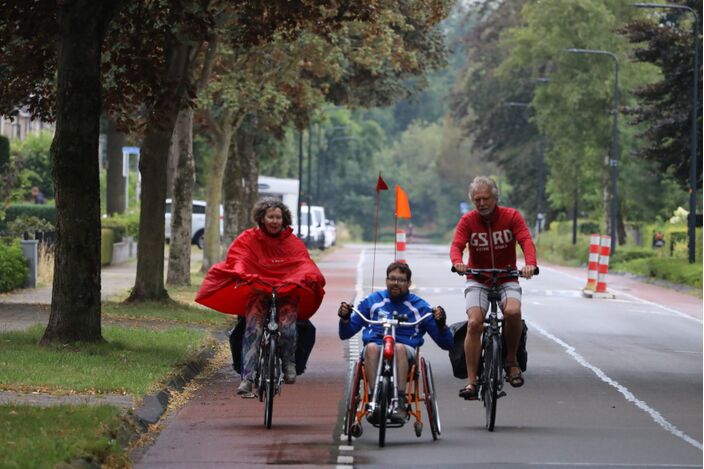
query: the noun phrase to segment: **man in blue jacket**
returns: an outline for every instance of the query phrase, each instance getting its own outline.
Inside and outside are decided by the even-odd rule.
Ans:
[[[402,399],[397,409],[391,416],[392,422],[403,423],[407,418],[405,399],[406,379],[399,378],[408,376],[410,366],[415,358],[415,348],[423,346],[424,340],[423,336],[427,332],[439,347],[445,350],[451,349],[453,344],[453,336],[446,324],[446,314],[442,307],[431,308],[425,300],[409,292],[412,273],[409,266],[402,262],[393,262],[387,267],[386,290],[374,292],[361,301],[357,309],[368,319],[379,320],[380,314],[391,315],[398,314],[406,316],[408,322],[416,321],[429,312],[433,312],[433,318],[428,318],[414,327],[396,327],[396,347],[395,354],[399,389],[398,394]],[[339,327],[339,335],[342,340],[348,339],[356,334],[360,329],[365,328],[362,338],[364,345],[363,355],[367,379],[370,384],[375,383],[376,374],[382,341],[383,328],[379,325],[369,325],[356,315],[351,315],[351,305],[343,301],[337,313],[340,318]]]

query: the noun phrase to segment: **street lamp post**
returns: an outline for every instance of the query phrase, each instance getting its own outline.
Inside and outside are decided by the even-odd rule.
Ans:
[[[640,3],[636,3],[631,6],[639,8],[656,8],[682,10],[690,12],[694,17],[695,22],[694,27],[693,87],[692,100],[691,123],[691,128],[689,194],[688,241],[688,247],[689,263],[695,263],[695,258],[696,236],[695,232],[696,222],[695,218],[697,205],[697,160],[698,128],[697,124],[698,108],[699,101],[698,97],[699,59],[699,38],[701,31],[699,17],[696,11],[690,7],[684,5],[672,4]]]
[[[617,56],[612,52],[601,50],[581,49],[571,48],[566,50],[567,52],[581,54],[606,55],[614,60],[615,68],[615,76],[613,96],[613,125],[612,136],[611,157],[609,162],[611,177],[611,251],[611,256],[615,253],[617,234],[617,217],[618,213],[617,192],[617,171],[619,155],[619,133],[618,129],[619,97],[619,61]]]

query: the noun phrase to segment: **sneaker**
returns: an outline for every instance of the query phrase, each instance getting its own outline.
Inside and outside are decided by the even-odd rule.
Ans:
[[[244,398],[250,398],[255,397],[253,390],[254,386],[252,382],[248,380],[243,380],[238,387],[237,391],[237,395],[238,395]]]
[[[379,415],[378,411],[373,411],[375,412],[368,412],[366,416],[367,421],[373,425],[377,425],[379,420]]]
[[[391,413],[390,417],[390,421],[395,424],[403,424],[408,418],[408,414],[406,408],[406,404],[404,399],[399,399],[399,403],[397,408]]]
[[[284,367],[284,382],[287,384],[293,384],[295,383],[297,374],[296,371],[295,363],[287,363]]]

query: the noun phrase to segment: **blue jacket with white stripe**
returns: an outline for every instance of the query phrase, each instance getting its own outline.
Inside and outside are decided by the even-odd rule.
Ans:
[[[426,301],[414,294],[410,293],[393,300],[389,296],[388,290],[373,292],[360,302],[357,309],[367,318],[373,320],[378,320],[380,314],[391,315],[395,313],[407,316],[409,322],[415,321],[427,313],[432,313],[432,309]],[[423,345],[426,331],[438,346],[445,350],[450,350],[453,345],[453,336],[448,326],[441,331],[432,316],[417,325],[412,327],[396,327],[396,341],[415,348]],[[364,328],[363,337],[363,344],[371,342],[382,344],[383,327],[379,325],[368,325],[354,313],[346,323],[340,319],[339,326],[339,337],[344,340],[354,336],[360,329]]]

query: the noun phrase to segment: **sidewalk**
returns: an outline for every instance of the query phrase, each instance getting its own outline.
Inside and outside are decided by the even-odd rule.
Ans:
[[[24,330],[36,324],[47,324],[49,319],[52,290],[52,285],[37,288],[21,289],[8,293],[0,294],[0,332],[15,330]],[[101,298],[103,302],[123,293],[134,286],[136,260],[132,260],[115,266],[106,266],[101,271]]]

